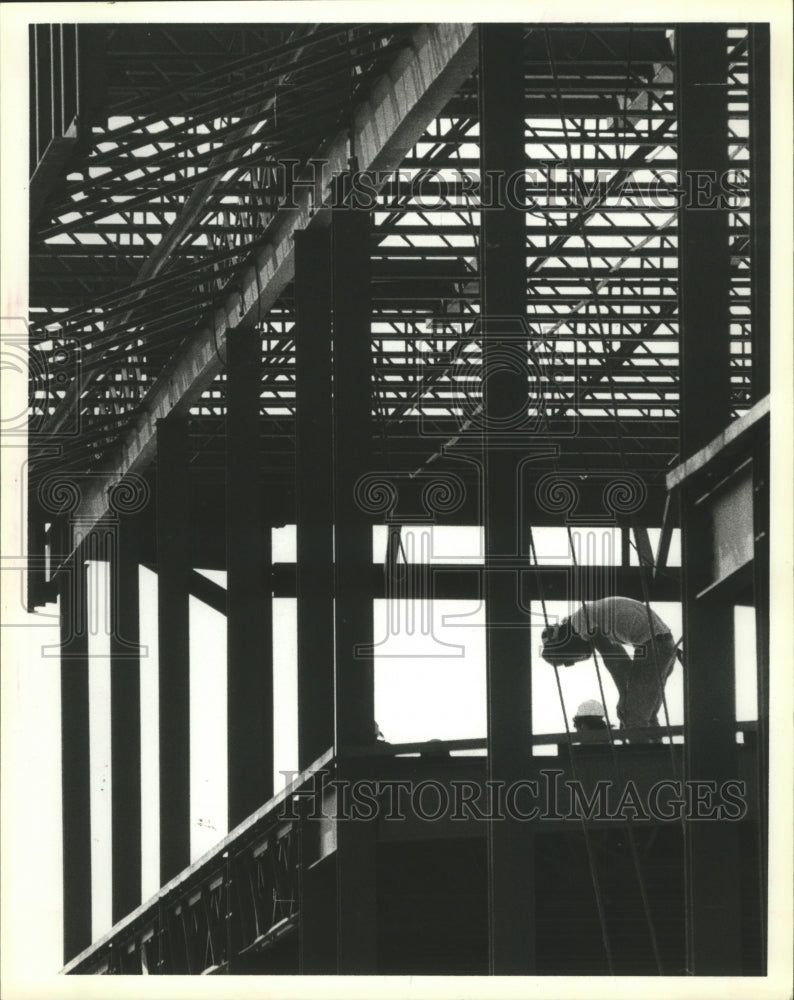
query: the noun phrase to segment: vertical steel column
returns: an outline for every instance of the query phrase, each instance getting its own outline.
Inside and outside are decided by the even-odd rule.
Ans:
[[[332,216],[333,358],[334,397],[333,415],[336,635],[336,742],[341,746],[367,742],[374,738],[374,685],[372,655],[357,653],[357,647],[373,645],[372,570],[372,523],[354,499],[358,479],[370,470],[372,373],[370,265],[369,255],[370,213],[354,205],[334,209]],[[340,205],[345,196],[338,195]]]
[[[29,459],[28,468],[27,511],[27,550],[28,556],[26,602],[26,610],[32,612],[46,602],[48,593],[45,564],[46,543],[45,518],[35,487],[31,482],[35,475],[36,469],[33,459]]]
[[[68,961],[92,942],[91,830],[89,723],[88,641],[86,569],[80,549],[59,573],[61,664],[61,710],[63,891],[64,961]]]
[[[524,127],[523,31],[517,25],[484,25],[480,27],[479,103],[482,183],[491,187],[490,206],[481,212],[480,254],[483,342],[483,389],[485,468],[485,571],[487,678],[488,780],[510,784],[524,777],[531,752],[531,697],[530,632],[526,615],[519,607],[518,542],[521,530],[516,471],[528,404],[527,343],[521,333],[526,317],[526,279],[525,220],[522,195],[525,166]],[[489,958],[491,974],[529,974],[535,969],[534,884],[533,839],[527,824],[507,814],[488,823],[489,920]]]
[[[749,29],[750,111],[750,166],[752,258],[752,350],[753,401],[757,402],[770,392],[770,208],[770,30],[768,24],[752,24]],[[758,733],[757,737],[759,808],[759,871],[763,938],[766,942],[766,911],[768,883],[768,736],[769,714],[769,608],[770,595],[769,528],[770,506],[769,473],[769,437],[767,433],[756,440],[753,463],[754,517],[755,544],[753,561],[758,699]]]
[[[681,353],[682,457],[688,457],[721,432],[730,420],[730,341],[729,292],[730,272],[728,210],[720,186],[728,167],[727,37],[724,25],[683,25],[676,29],[678,141],[679,173],[683,194],[679,220],[679,292]]]
[[[684,460],[723,430],[730,420],[729,236],[727,206],[720,201],[720,181],[728,167],[727,39],[724,25],[681,25],[676,31],[679,168],[685,194],[679,216],[679,281],[681,397],[681,455]],[[734,647],[733,602],[725,593],[701,594],[709,581],[712,555],[711,524],[690,485],[682,489],[682,544],[685,671],[685,771],[688,781],[721,781],[736,777]],[[696,975],[729,974],[741,971],[740,922],[740,871],[736,824],[693,818],[687,822],[686,868],[688,969]]]
[[[139,633],[139,573],[137,527],[133,516],[121,516],[111,539],[110,566],[110,601],[111,623],[110,653],[111,671],[111,767],[112,789],[112,916],[114,924],[141,903],[141,716]]]
[[[753,501],[754,547],[753,560],[756,648],[757,703],[758,721],[756,769],[758,793],[758,832],[759,854],[758,874],[760,893],[760,917],[762,932],[762,975],[766,973],[767,910],[768,884],[769,780],[769,719],[770,711],[769,688],[770,570],[770,492],[769,483],[770,471],[770,435],[761,433],[755,443],[753,461]]]
[[[59,70],[59,52],[55,35],[55,26],[50,23],[49,28],[50,54],[50,104],[52,127],[51,132],[52,138],[59,137],[59,132],[56,107],[59,103],[58,95],[60,71]]]
[[[188,424],[186,419],[170,417],[157,422],[157,556],[158,578],[160,827],[160,871],[163,884],[190,864],[190,671],[189,648],[189,584],[190,562],[188,455]]]
[[[38,76],[38,48],[37,31],[35,25],[29,25],[28,30],[29,56],[29,104],[31,124],[29,134],[29,176],[33,175],[40,159],[39,150],[39,123],[38,100],[39,85]]]
[[[260,336],[256,328],[234,330],[227,339],[226,420],[227,656],[228,823],[231,830],[273,795],[273,644],[271,542],[270,524],[264,523],[259,411],[262,377]]]
[[[317,821],[307,819],[313,805],[307,798],[298,803],[301,810],[300,830],[301,844],[298,885],[299,899],[298,919],[299,923],[298,957],[300,974],[332,975],[337,973],[336,921],[337,881],[334,857],[311,863],[311,852],[307,846],[311,824]]]
[[[335,746],[338,757],[351,745],[374,741],[374,681],[372,653],[361,648],[373,646],[372,522],[355,501],[356,483],[370,469],[372,370],[370,265],[370,213],[350,200],[349,174],[335,186],[331,228],[332,252],[333,353],[334,394],[333,398],[335,659]],[[376,972],[375,825],[370,822],[343,819],[337,823],[337,951],[339,974],[363,974]],[[337,776],[355,781],[356,774],[340,760]]]
[[[52,84],[51,61],[52,61],[50,31],[48,25],[36,25],[34,29],[36,41],[35,49],[37,60],[35,71],[37,92],[36,117],[37,144],[38,150],[38,163],[43,159],[54,132],[54,124],[52,116],[52,102],[51,98]]]
[[[305,769],[334,743],[333,600],[332,431],[332,334],[330,230],[326,229],[297,232],[295,239],[296,374],[297,389],[296,468],[298,682],[298,768]]]

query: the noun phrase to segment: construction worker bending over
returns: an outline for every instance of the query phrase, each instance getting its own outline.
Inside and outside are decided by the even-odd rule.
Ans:
[[[600,600],[583,603],[579,610],[555,626],[548,626],[543,632],[543,659],[555,666],[568,666],[592,657],[594,648],[601,655],[618,691],[617,715],[623,729],[658,727],[658,712],[662,704],[664,686],[675,664],[676,648],[670,629],[657,614],[640,602],[626,597],[610,597]],[[624,646],[633,647],[633,657],[628,655]]]

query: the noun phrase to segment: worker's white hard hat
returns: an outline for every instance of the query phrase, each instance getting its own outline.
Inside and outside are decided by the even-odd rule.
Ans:
[[[576,716],[592,716],[603,717],[605,713],[603,705],[598,700],[586,700],[577,708]]]

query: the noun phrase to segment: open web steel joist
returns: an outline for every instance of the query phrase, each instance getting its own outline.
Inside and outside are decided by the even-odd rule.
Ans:
[[[189,413],[194,474],[216,471],[224,404],[223,350],[228,330],[254,323],[263,345],[262,426],[263,463],[284,486],[291,476],[295,410],[293,233],[325,222],[329,177],[353,156],[360,170],[372,169],[372,273],[373,416],[380,448],[411,471],[422,466],[460,426],[461,410],[475,406],[480,368],[478,212],[484,197],[511,195],[480,179],[473,26],[307,26],[213,30],[206,39],[198,28],[116,26],[106,29],[106,122],[92,127],[38,213],[31,237],[31,321],[37,373],[31,398],[36,443],[57,445],[57,469],[88,477],[78,513],[84,523],[107,512],[105,483],[144,467],[153,454],[155,421],[173,410]],[[614,418],[638,422],[621,443],[630,464],[652,475],[675,457],[679,400],[677,210],[684,196],[678,181],[673,36],[670,29],[517,27],[524,35],[527,299],[527,330],[541,378],[547,419],[576,420],[581,438],[608,464],[616,458]],[[726,202],[731,240],[731,407],[738,414],[752,399],[751,179],[747,29],[725,30],[730,102],[727,138],[730,170],[706,196]]]

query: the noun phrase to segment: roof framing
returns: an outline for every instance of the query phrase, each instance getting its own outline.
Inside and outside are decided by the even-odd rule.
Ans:
[[[281,209],[268,229],[267,244],[244,274],[242,289],[229,295],[184,348],[166,366],[143,401],[141,417],[126,438],[112,467],[85,492],[75,517],[84,532],[108,513],[108,488],[125,475],[147,465],[156,451],[156,422],[173,411],[185,411],[222,370],[222,353],[229,331],[249,324],[273,306],[294,275],[294,232],[319,223],[323,216],[312,191],[302,190],[296,197],[297,208]],[[471,24],[439,24],[420,27],[412,38],[411,50],[398,57],[389,73],[374,84],[369,100],[356,111],[352,145],[360,170],[393,170],[474,68],[476,61],[476,31]],[[323,164],[320,176],[320,206],[329,200],[329,179],[347,168],[351,145],[350,136],[340,133],[327,148],[318,150],[317,159]]]
[[[113,50],[105,125],[98,125],[37,213],[31,248],[32,344],[43,374],[31,387],[31,445],[60,448],[57,457],[33,462],[31,487],[54,471],[84,477],[81,505],[72,518],[84,530],[105,516],[107,490],[124,475],[144,470],[156,451],[156,420],[176,410],[190,417],[191,475],[199,482],[222,475],[226,409],[225,344],[230,331],[255,325],[262,343],[261,455],[270,492],[291,488],[296,400],[293,234],[328,222],[330,179],[354,158],[359,169],[380,172],[370,246],[373,350],[372,433],[380,461],[418,472],[439,457],[446,463],[464,411],[476,405],[482,371],[478,200],[485,191],[480,177],[475,25],[254,25],[232,30],[167,25],[150,39],[114,26],[107,39]],[[549,377],[546,418],[600,427],[607,449],[648,481],[660,482],[675,456],[680,396],[678,290],[678,135],[672,27],[515,25],[522,32],[525,91],[527,322],[534,357]],[[731,107],[727,138],[734,173],[730,207],[732,410],[737,414],[751,404],[754,315],[750,146],[753,138],[746,26],[725,27]],[[584,468],[595,459],[580,433],[562,444],[562,463]],[[293,162],[299,183],[291,203],[274,165]],[[57,366],[65,348],[78,358],[70,381]]]

